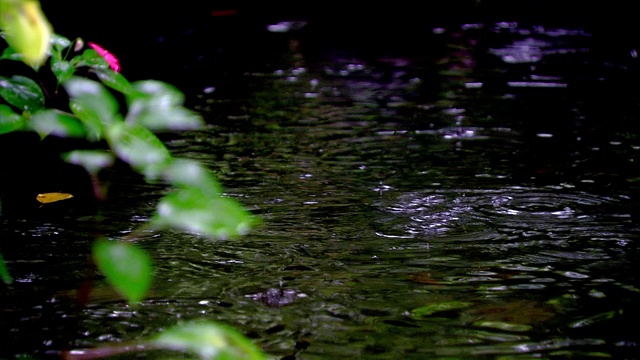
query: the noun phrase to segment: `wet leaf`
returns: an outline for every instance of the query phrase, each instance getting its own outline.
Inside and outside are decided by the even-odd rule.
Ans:
[[[4,259],[0,253],[0,279],[6,284],[10,284],[14,281],[9,273],[9,272],[5,262]]]
[[[62,83],[70,79],[74,75],[75,69],[72,64],[68,61],[61,60],[57,61],[52,60],[51,69],[57,79],[58,83]]]
[[[432,315],[439,312],[451,311],[468,307],[473,304],[469,302],[455,301],[450,302],[445,302],[437,303],[426,306],[416,308],[411,311],[411,317],[415,319],[421,319]]]
[[[8,103],[24,111],[32,112],[44,108],[45,100],[44,94],[40,86],[33,79],[19,75],[15,75],[10,78],[0,76],[0,97],[4,98]]]
[[[179,190],[162,198],[157,207],[157,213],[153,220],[153,225],[160,228],[172,227],[214,238],[226,239],[247,233],[251,226],[258,221],[235,200],[219,196],[206,195],[197,189],[188,188]]]
[[[101,120],[97,114],[89,109],[78,103],[72,102],[70,104],[70,108],[73,114],[75,114],[82,122],[85,127],[86,131],[86,136],[88,140],[92,141],[96,141],[102,139],[104,135],[104,126]]]
[[[54,50],[59,51],[63,50],[71,45],[71,40],[61,35],[53,33],[51,39],[51,46],[52,46]]]
[[[16,113],[9,107],[5,105],[0,105],[0,134],[8,133],[25,128],[25,122],[23,117]]]
[[[563,294],[562,296],[550,299],[545,303],[552,306],[558,310],[563,310],[570,307],[576,306],[578,300],[578,296],[574,294]]]
[[[128,163],[133,167],[144,172],[145,167],[152,166],[157,166],[161,164],[168,163],[172,158],[168,150],[160,140],[148,129],[140,125],[120,123],[109,127],[107,133],[107,139],[111,147],[120,159]]]
[[[62,155],[66,162],[76,165],[82,166],[89,174],[96,175],[101,170],[112,165],[115,161],[113,154],[107,151],[95,150],[76,150]]]
[[[33,115],[28,122],[29,126],[39,134],[43,138],[49,135],[52,135],[60,137],[83,137],[85,134],[85,130],[83,124],[75,117],[57,110],[49,109],[50,110],[41,111]]]
[[[195,188],[202,192],[203,196],[210,197],[220,195],[222,190],[220,184],[206,167],[196,161],[185,159],[175,159],[169,164],[163,164],[157,167],[153,166],[149,167],[146,175],[149,179],[153,180],[160,177],[172,185],[183,188]]]
[[[152,344],[158,347],[172,350],[192,352],[196,354],[202,359],[222,359],[229,360],[233,359],[252,360],[259,360],[266,359],[266,354],[250,340],[236,330],[226,326],[212,322],[191,322],[182,325],[178,325],[167,329],[152,340]]]
[[[133,87],[125,77],[121,74],[110,69],[101,69],[94,69],[94,72],[103,84],[117,91],[126,95],[131,93],[135,91]]]
[[[128,98],[130,105],[133,100],[141,98],[153,98],[160,107],[167,107],[174,106],[183,104],[185,99],[184,94],[174,86],[167,83],[155,80],[146,80],[133,83],[134,88],[136,89],[136,96]]]
[[[76,56],[71,60],[75,68],[76,67],[84,67],[82,66],[90,67],[94,69],[109,69],[109,66],[105,59],[101,56],[93,49],[87,49],[81,54]]]
[[[140,124],[152,130],[193,130],[203,128],[205,124],[200,115],[186,108],[174,106],[164,107],[159,107],[156,100],[137,100],[132,103],[126,121]]]
[[[4,49],[0,55],[0,60],[6,59],[8,60],[21,61],[21,55],[17,53],[16,52],[13,48],[9,47],[8,47]]]
[[[93,246],[93,254],[94,260],[99,270],[106,278],[109,283],[131,304],[141,301],[151,286],[153,275],[153,270],[151,260],[148,254],[143,250],[134,246],[132,243],[128,243],[117,241],[109,241],[105,239],[98,239]]]
[[[524,332],[529,330],[533,327],[529,325],[518,324],[514,324],[505,322],[495,321],[480,321],[473,324],[474,326],[491,328],[501,330],[513,332]]]
[[[602,313],[586,318],[570,323],[569,326],[571,328],[580,328],[593,325],[613,318],[617,315],[615,311],[611,311]]]
[[[129,108],[129,112],[126,118],[127,122],[142,124],[152,130],[189,130],[202,128],[205,124],[200,115],[182,106],[184,99],[184,94],[174,87],[166,83],[158,81],[142,81],[132,84],[137,92],[129,94],[127,100]]]
[[[118,108],[118,103],[111,93],[100,83],[89,79],[78,77],[73,77],[62,84],[71,98],[71,103],[76,105],[76,108],[72,107],[72,111],[84,122],[94,124],[97,118],[102,124],[106,125],[114,123],[117,118]],[[82,111],[76,112],[77,108]]]
[[[41,203],[44,204],[55,202],[68,199],[73,198],[73,195],[68,193],[52,192],[50,193],[45,193],[39,194],[36,196],[36,200]]]

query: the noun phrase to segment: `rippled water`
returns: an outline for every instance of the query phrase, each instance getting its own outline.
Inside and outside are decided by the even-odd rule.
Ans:
[[[213,243],[194,235],[175,232],[150,233],[138,243],[152,252],[158,270],[152,295],[138,309],[130,309],[87,269],[87,255],[97,219],[66,208],[60,216],[3,220],[3,253],[17,281],[1,294],[3,354],[55,355],[61,350],[136,339],[185,319],[204,318],[219,320],[239,328],[277,358],[320,359],[351,358],[536,358],[593,357],[638,358],[638,305],[640,286],[634,265],[638,257],[638,126],[628,121],[638,117],[638,97],[623,86],[637,84],[636,57],[611,60],[596,53],[589,33],[579,29],[522,28],[510,23],[470,24],[454,29],[434,29],[433,51],[415,56],[331,52],[308,61],[298,49],[286,47],[280,68],[245,72],[234,89],[224,89],[224,79],[214,80],[197,93],[193,106],[204,114],[211,126],[204,131],[162,135],[174,155],[200,160],[216,173],[228,192],[265,220],[245,238]],[[114,239],[143,224],[166,189],[125,176],[102,214],[101,231]],[[74,300],[87,279],[95,281],[88,308],[76,309]],[[464,304],[456,308],[425,315],[418,310],[436,304]]]

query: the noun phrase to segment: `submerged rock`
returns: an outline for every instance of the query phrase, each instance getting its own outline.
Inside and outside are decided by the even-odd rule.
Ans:
[[[296,290],[290,289],[271,288],[263,292],[260,292],[253,294],[246,295],[247,298],[250,298],[263,304],[270,307],[279,307],[291,304],[298,298],[303,298],[307,297],[307,295]]]

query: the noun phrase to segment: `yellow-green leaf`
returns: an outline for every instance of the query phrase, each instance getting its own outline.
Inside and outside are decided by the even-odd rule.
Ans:
[[[52,27],[43,13],[39,2],[35,0],[5,0],[0,2],[0,27],[5,33],[5,39],[9,45],[19,54],[24,62],[32,67],[36,68],[43,64],[47,58],[52,34]]]

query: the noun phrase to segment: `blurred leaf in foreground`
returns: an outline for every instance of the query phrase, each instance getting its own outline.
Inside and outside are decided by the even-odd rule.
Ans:
[[[0,134],[12,132],[23,128],[26,124],[23,117],[15,112],[8,106],[0,104]]]
[[[96,175],[101,170],[112,165],[115,161],[114,156],[110,152],[103,150],[74,150],[63,155],[63,159],[67,162],[76,165],[82,166],[90,175]]]
[[[130,124],[120,123],[109,126],[107,134],[108,141],[112,149],[117,156],[135,169],[143,173],[147,167],[158,166],[170,162],[172,158],[171,154],[161,141],[147,128],[138,124]]]
[[[153,220],[153,226],[161,228],[170,227],[177,228],[213,238],[225,239],[246,234],[251,227],[256,223],[257,219],[233,199],[220,196],[206,194],[196,188],[185,188],[176,191],[162,198],[157,207],[157,213]]]
[[[217,359],[234,360],[238,359],[249,360],[259,360],[266,359],[265,354],[256,345],[243,335],[237,331],[229,327],[211,322],[193,322],[175,326],[165,330],[152,341],[153,345],[157,347],[180,351],[189,351],[195,353],[202,359]]]
[[[8,271],[8,269],[4,260],[4,259],[0,253],[0,279],[6,284],[10,284],[14,281],[13,280]]]
[[[5,33],[5,39],[12,48],[21,55],[21,59],[27,64],[36,68],[43,64],[47,58],[52,34],[52,27],[43,13],[39,2],[35,0],[0,0],[0,27]]]
[[[50,135],[61,137],[74,137],[79,138],[85,135],[84,126],[78,119],[66,113],[52,109],[47,109],[47,110],[36,112],[31,118],[28,124],[35,131],[43,138]]]
[[[131,304],[141,301],[144,297],[151,285],[153,276],[153,269],[151,260],[148,254],[143,250],[130,243],[118,241],[111,241],[104,239],[95,240],[93,247],[93,256],[98,268],[112,286]]]
[[[248,338],[232,328],[209,321],[193,321],[173,326],[145,340],[133,343],[126,343],[118,342],[101,345],[95,348],[74,349],[64,354],[64,358],[68,360],[86,360],[102,358],[117,355],[130,355],[122,358],[138,358],[131,353],[139,353],[154,350],[164,350],[182,352],[178,357],[174,354],[164,354],[154,358],[169,359],[177,358],[186,359],[197,357],[203,360],[267,360],[266,354]]]

